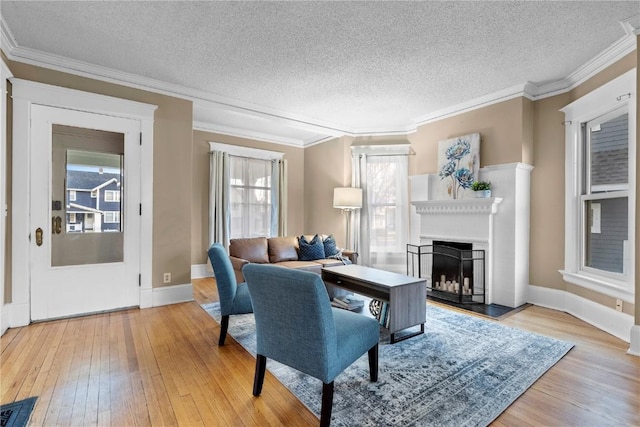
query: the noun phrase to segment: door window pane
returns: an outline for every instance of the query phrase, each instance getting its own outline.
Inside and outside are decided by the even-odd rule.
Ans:
[[[123,205],[120,198],[124,196],[124,134],[58,125],[53,125],[52,139],[51,206],[51,266],[58,267],[78,265],[122,262],[124,242]]]

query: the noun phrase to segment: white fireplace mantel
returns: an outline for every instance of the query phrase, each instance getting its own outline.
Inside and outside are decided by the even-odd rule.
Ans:
[[[416,213],[420,215],[429,214],[497,214],[499,206],[504,199],[496,197],[494,198],[476,198],[470,199],[448,200],[415,201],[411,203],[416,207]]]
[[[437,185],[440,180],[437,174],[411,176],[411,205],[415,208],[412,217],[412,244],[431,245],[435,241],[447,241],[473,244],[473,249],[485,250],[486,268],[486,299],[488,304],[494,303],[511,307],[518,307],[526,302],[528,285],[530,185],[530,173],[533,167],[522,163],[515,163],[480,168],[479,179],[492,182],[493,198],[447,199],[436,199]]]

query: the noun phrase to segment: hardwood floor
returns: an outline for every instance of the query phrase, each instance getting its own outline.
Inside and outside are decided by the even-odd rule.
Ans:
[[[36,426],[72,425],[89,426],[171,426],[317,426],[319,420],[268,372],[261,397],[253,398],[252,390],[255,359],[230,337],[223,348],[216,346],[220,327],[198,304],[217,300],[214,279],[194,279],[194,302],[140,310],[136,309],[34,324],[27,327],[10,329],[0,338],[0,380],[1,402],[6,403],[32,396],[39,396],[29,425]],[[576,346],[503,413],[492,426],[640,426],[640,358],[626,355],[627,344],[567,314],[532,306],[500,320],[502,324],[574,342]]]

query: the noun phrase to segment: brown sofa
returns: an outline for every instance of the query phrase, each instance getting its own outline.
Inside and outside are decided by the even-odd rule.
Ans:
[[[322,266],[331,266],[344,265],[340,259],[330,258],[307,261],[299,260],[299,244],[297,236],[288,236],[284,237],[273,237],[269,238],[263,237],[234,239],[230,239],[229,253],[236,277],[238,282],[245,282],[241,267],[249,263],[268,263],[289,268],[302,269],[320,274]],[[342,250],[342,256],[349,259],[352,263],[356,263],[357,252]],[[310,241],[315,235],[305,236]],[[321,235],[323,242],[328,236]]]

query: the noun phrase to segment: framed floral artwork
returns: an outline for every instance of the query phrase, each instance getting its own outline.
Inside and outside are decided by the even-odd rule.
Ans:
[[[479,167],[479,156],[480,136],[479,132],[442,141],[438,143],[438,174],[440,178],[439,187],[440,199],[460,199],[469,197],[473,197],[473,191],[470,189],[473,182],[477,180]]]

